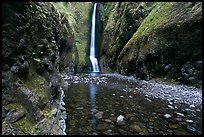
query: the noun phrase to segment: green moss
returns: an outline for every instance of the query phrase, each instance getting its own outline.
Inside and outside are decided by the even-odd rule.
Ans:
[[[78,65],[81,69],[84,65],[85,67],[87,54],[88,42],[89,36],[88,32],[90,28],[89,23],[90,16],[92,5],[92,3],[88,2],[83,2],[85,3],[79,2],[73,2],[75,3],[67,2],[58,2],[56,3],[52,2],[53,6],[55,7],[61,17],[62,14],[68,21],[74,33],[74,36],[79,57],[79,61]]]
[[[34,127],[26,117],[24,118],[23,118],[16,122],[12,124],[13,127],[20,130],[20,132],[21,132],[26,135],[33,135],[36,131],[36,129]]]
[[[53,113],[57,111],[57,108],[53,107],[51,108],[47,107],[42,111],[41,111],[45,117],[46,119],[50,119],[49,118]]]
[[[171,13],[172,11],[172,6],[176,4],[173,2],[157,2],[159,3],[155,3],[152,10],[146,18],[144,19],[142,23],[138,29],[132,37],[125,46],[124,49],[124,50],[131,47],[131,46],[134,47],[134,41],[141,39],[145,36],[149,34],[154,30],[158,28],[168,22],[170,20],[168,19],[172,17]]]
[[[172,12],[171,10],[172,6],[176,3],[172,2],[160,2],[156,4],[155,5],[155,6],[150,13],[145,19],[139,28],[138,27],[137,35],[141,35],[141,36],[152,31],[152,30],[157,28],[164,24],[165,23],[169,21],[168,19],[171,12]]]
[[[19,103],[12,103],[5,106],[7,107],[5,108],[10,109],[24,109],[24,107]]]
[[[49,99],[48,94],[48,86],[47,86],[48,84],[45,78],[37,74],[36,73],[33,77],[31,74],[31,69],[29,72],[29,75],[27,79],[23,81],[25,82],[24,83],[25,87],[29,89],[30,91],[31,89],[33,93],[34,91],[35,98],[37,98],[39,102],[40,102],[42,106],[47,103]]]

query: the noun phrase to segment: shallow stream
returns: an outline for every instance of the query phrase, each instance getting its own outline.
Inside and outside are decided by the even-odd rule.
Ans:
[[[118,74],[102,74],[93,78],[87,74],[83,74],[81,75],[65,76],[64,78],[69,84],[68,88],[65,92],[65,101],[67,113],[66,126],[66,133],[69,135],[136,135],[190,135],[197,135],[202,134],[202,89],[180,85],[171,84],[154,81],[144,81],[138,80],[132,77],[123,76]],[[120,115],[124,118],[119,122],[116,121]]]

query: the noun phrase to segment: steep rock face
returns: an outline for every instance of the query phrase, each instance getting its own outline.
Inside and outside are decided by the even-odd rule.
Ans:
[[[116,71],[125,75],[133,75],[139,78],[144,79],[158,78],[161,80],[170,80],[192,85],[201,85],[202,81],[201,75],[202,73],[202,29],[202,3],[196,2],[156,2],[152,3],[148,2],[128,3],[130,2],[124,3],[113,2],[111,3],[103,3],[102,18],[104,26],[103,39],[101,50],[101,67],[104,72]]]
[[[52,2],[52,4],[56,9],[58,12],[63,13],[62,19],[63,18],[69,20],[70,28],[71,29],[72,29],[76,46],[78,53],[78,57],[77,72],[81,72],[86,71],[86,70],[88,67],[88,59],[89,59],[87,55],[88,55],[89,49],[90,30],[91,26],[91,13],[92,5],[94,5],[90,2]]]
[[[117,58],[125,45],[127,42],[132,36],[138,28],[143,20],[148,14],[150,12],[152,3],[147,3],[141,2],[143,3],[127,2],[111,2],[109,3],[103,3],[103,10],[101,10],[103,24],[104,24],[103,28],[104,28],[102,45],[101,50],[101,63],[102,71],[109,71],[109,68],[116,70],[115,66]]]
[[[61,101],[63,96],[63,92],[60,83],[61,82],[60,73],[72,74],[76,71],[78,60],[78,55],[72,30],[67,19],[62,18],[61,13],[57,12],[51,3],[28,3],[24,3],[3,3],[2,8],[2,18],[3,22],[2,27],[2,111],[3,109],[2,118],[2,134],[64,134],[64,131],[61,129],[59,119],[64,112]]]
[[[130,75],[135,75],[143,79],[148,79],[154,77],[165,77],[168,79],[174,79],[185,84],[190,84],[197,85],[201,84],[202,80],[201,76],[202,72],[202,51],[201,53],[202,45],[202,3],[187,2],[181,3],[182,2],[174,3],[156,3],[153,8],[149,15],[144,20],[141,25],[128,42],[123,49],[118,58],[117,63],[117,69],[120,73]]]

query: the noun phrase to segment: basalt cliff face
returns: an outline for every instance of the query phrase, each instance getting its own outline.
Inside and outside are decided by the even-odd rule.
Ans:
[[[125,75],[133,75],[139,78],[148,80],[153,78],[172,82],[176,82],[184,84],[197,86],[200,87],[202,83],[202,2],[147,2],[131,3],[127,2],[117,3],[109,2],[111,3],[103,3],[102,14],[102,19],[104,27],[103,38],[101,49],[101,66],[103,72],[112,71],[116,71]]]
[[[62,99],[64,96],[61,86],[62,81],[61,76],[62,73],[71,74],[75,73],[78,62],[78,54],[72,29],[67,18],[63,18],[63,15],[54,7],[52,3],[34,3],[2,3],[2,18],[3,22],[2,27],[2,134],[64,134],[63,128],[63,121],[58,120],[63,116],[65,116],[65,112]]]

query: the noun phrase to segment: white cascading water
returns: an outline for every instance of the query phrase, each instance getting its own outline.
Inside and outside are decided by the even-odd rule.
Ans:
[[[93,70],[92,72],[101,72],[99,70],[98,61],[96,57],[95,56],[95,22],[96,10],[97,2],[96,4],[95,2],[93,11],[92,16],[92,25],[91,34],[91,38],[90,53],[90,59],[92,64]]]

